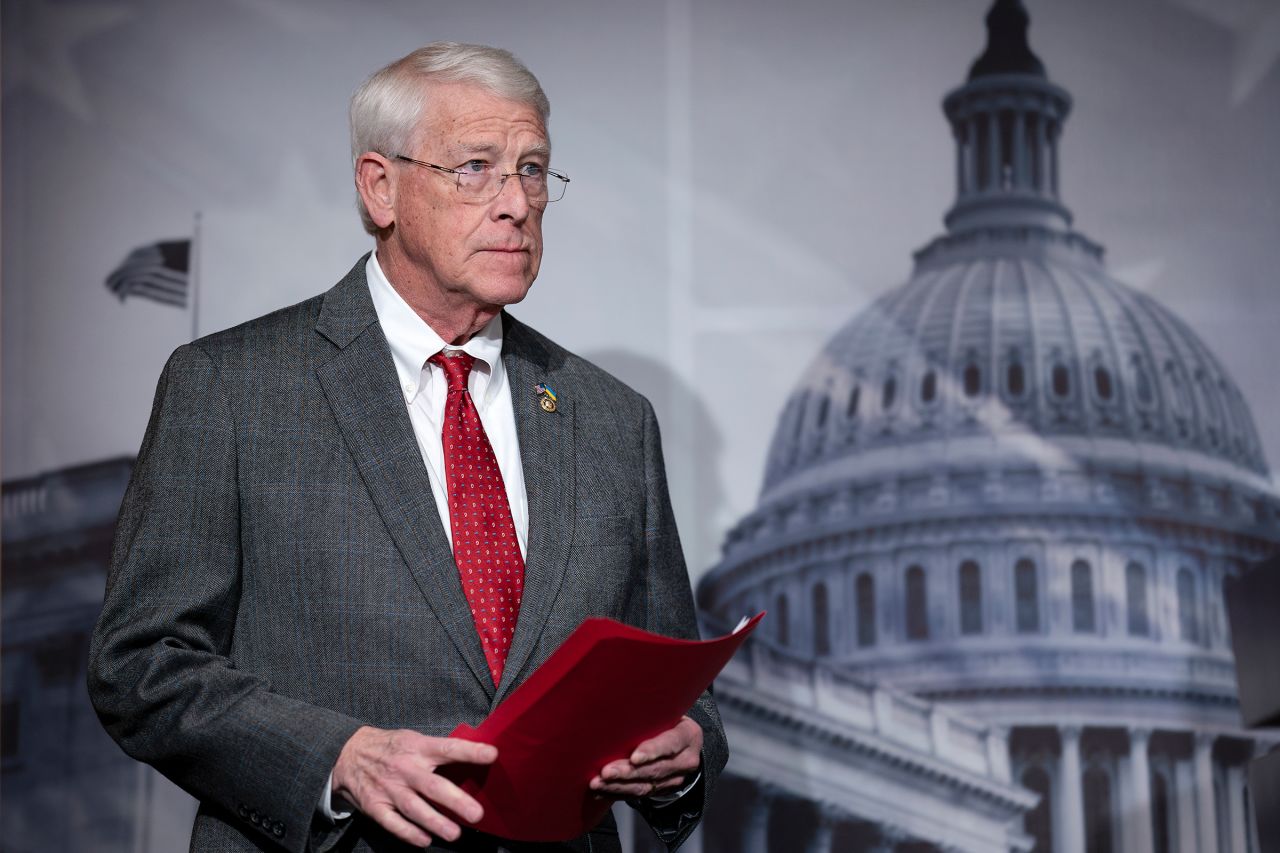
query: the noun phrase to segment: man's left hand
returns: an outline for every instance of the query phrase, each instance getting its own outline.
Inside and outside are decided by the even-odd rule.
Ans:
[[[684,716],[674,727],[638,745],[628,758],[609,762],[590,783],[590,789],[601,795],[622,798],[639,798],[676,792],[685,785],[700,766],[703,733],[701,727],[688,716]]]

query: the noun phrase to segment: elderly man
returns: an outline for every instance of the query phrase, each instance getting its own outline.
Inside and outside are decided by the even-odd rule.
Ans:
[[[377,248],[324,295],[181,347],[163,372],[132,482],[122,506],[105,604],[91,647],[90,691],[104,724],[128,753],[155,766],[202,801],[191,841],[193,850],[388,850],[431,845],[454,850],[618,851],[612,820],[564,844],[530,845],[488,837],[466,826],[481,818],[480,805],[437,770],[448,765],[495,762],[495,748],[446,736],[459,723],[476,724],[547,658],[585,617],[603,615],[671,636],[696,636],[690,590],[669,503],[656,422],[646,399],[503,312],[526,295],[540,267],[542,216],[569,180],[549,167],[548,102],[537,81],[509,52],[481,46],[438,43],[420,49],[374,74],[353,96],[351,115],[355,179],[362,216]],[[598,796],[629,800],[672,850],[695,826],[728,754],[714,703],[705,694],[677,725],[603,768],[589,784]],[[610,714],[610,696],[601,695],[597,713]]]

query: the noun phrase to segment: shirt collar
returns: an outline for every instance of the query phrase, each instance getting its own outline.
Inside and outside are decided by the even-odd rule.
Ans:
[[[375,253],[371,253],[365,269],[369,290],[380,325],[390,347],[400,386],[410,402],[425,383],[423,372],[430,356],[447,348],[463,350],[476,359],[469,386],[480,408],[485,408],[503,384],[505,376],[501,357],[503,334],[501,314],[496,315],[461,347],[451,347],[415,312],[389,282],[378,261]]]

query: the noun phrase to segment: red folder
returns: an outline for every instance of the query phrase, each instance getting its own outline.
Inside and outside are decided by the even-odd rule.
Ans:
[[[599,823],[613,802],[590,791],[589,782],[608,762],[627,757],[639,743],[674,726],[712,681],[763,616],[761,612],[732,634],[708,641],[674,640],[602,618],[586,619],[561,646],[477,728],[462,724],[450,735],[497,746],[498,762],[486,767],[452,765],[441,770],[481,804],[485,813],[477,828],[497,836],[518,841],[564,841],[582,834]]]

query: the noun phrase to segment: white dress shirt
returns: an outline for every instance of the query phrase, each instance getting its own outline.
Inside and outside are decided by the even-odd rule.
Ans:
[[[527,554],[528,508],[511,392],[501,357],[503,336],[501,315],[496,316],[460,348],[449,345],[410,307],[387,279],[373,253],[366,264],[366,275],[374,307],[384,334],[390,346],[400,388],[429,477],[439,517],[451,544],[452,536],[443,463],[442,424],[448,389],[443,369],[426,361],[441,350],[459,349],[476,358],[467,385],[494,453],[502,476],[522,557]]]

